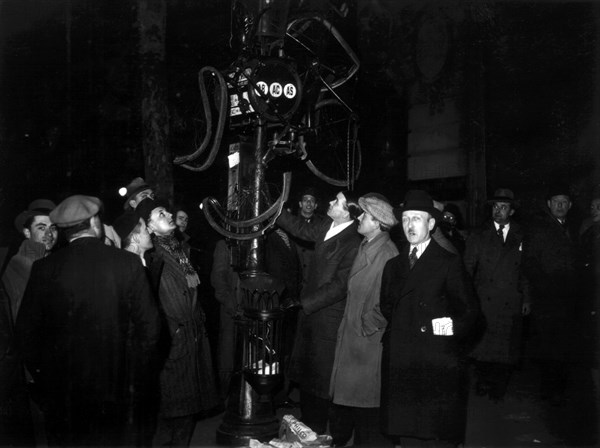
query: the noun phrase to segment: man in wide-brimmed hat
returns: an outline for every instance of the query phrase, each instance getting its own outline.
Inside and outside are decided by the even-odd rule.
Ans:
[[[522,330],[522,316],[529,313],[530,305],[528,285],[522,272],[521,266],[524,231],[512,218],[515,212],[516,203],[514,193],[508,188],[498,188],[488,202],[491,206],[491,220],[485,223],[481,228],[474,230],[467,240],[464,258],[466,268],[474,283],[487,324],[470,354],[474,361],[477,376],[476,391],[479,395],[487,395],[494,401],[501,400],[504,396],[513,370],[520,358],[520,353]]]
[[[134,210],[141,201],[146,198],[154,199],[154,190],[142,177],[135,177],[124,189],[124,193],[121,195],[125,197],[124,209],[127,211],[130,210]]]
[[[334,446],[345,446],[354,432],[354,446],[375,447],[389,445],[389,441],[379,431],[379,415],[381,380],[381,339],[386,327],[387,322],[380,311],[379,303],[381,280],[383,269],[388,260],[399,254],[389,235],[389,230],[398,223],[393,213],[393,208],[388,199],[377,193],[368,193],[358,199],[363,212],[359,217],[358,233],[363,234],[363,242],[360,246],[348,278],[347,299],[344,314],[339,328],[330,388],[333,403],[330,429]]]
[[[460,257],[443,249],[431,236],[438,213],[429,194],[418,189],[407,192],[402,208],[394,209],[394,215],[401,222],[407,241],[399,250],[399,255],[387,261],[382,275],[380,305],[381,311],[389,324],[383,339],[381,411],[382,430],[402,446],[426,442],[438,446],[451,446],[460,444],[464,439],[466,424],[466,397],[464,393],[467,375],[462,358],[461,339],[469,333],[479,314],[478,303]]]
[[[56,244],[58,235],[56,226],[51,220],[49,216],[50,211],[55,208],[55,204],[47,199],[36,199],[29,204],[28,208],[20,213],[15,219],[15,228],[26,238],[21,244],[17,253],[10,260],[2,277],[2,282],[9,297],[13,319],[15,319],[28,281],[33,263],[49,254]]]

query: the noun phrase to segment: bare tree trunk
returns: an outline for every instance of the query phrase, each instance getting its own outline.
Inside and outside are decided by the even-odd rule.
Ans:
[[[141,97],[142,141],[145,164],[145,171],[146,181],[155,188],[156,195],[173,203],[173,173],[172,156],[168,142],[169,136],[169,118],[167,102],[167,86],[165,60],[166,17],[167,9],[166,0],[138,0],[138,23],[140,35],[139,51],[142,82]]]

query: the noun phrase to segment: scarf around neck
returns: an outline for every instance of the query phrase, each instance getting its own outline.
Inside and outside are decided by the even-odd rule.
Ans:
[[[186,278],[188,287],[193,288],[199,285],[200,281],[198,275],[191,265],[189,260],[183,249],[182,245],[175,237],[174,233],[166,236],[160,236],[156,235],[156,239],[157,243],[175,259]]]

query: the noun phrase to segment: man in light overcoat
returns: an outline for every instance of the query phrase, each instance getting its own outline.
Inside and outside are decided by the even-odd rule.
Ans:
[[[389,439],[382,435],[379,426],[379,414],[381,379],[381,356],[382,352],[381,339],[387,323],[380,310],[379,304],[381,280],[384,266],[389,259],[399,254],[389,235],[389,229],[398,223],[393,214],[393,208],[386,198],[376,193],[370,193],[358,199],[363,212],[359,219],[358,232],[364,237],[349,275],[346,306],[343,318],[338,331],[336,350],[330,388],[333,403],[330,429],[334,445],[343,447],[352,436],[354,430],[354,446],[391,446]]]

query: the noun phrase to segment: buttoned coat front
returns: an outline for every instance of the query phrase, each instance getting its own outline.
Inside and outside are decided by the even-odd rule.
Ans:
[[[408,243],[400,248],[400,254],[388,261],[383,272],[380,304],[382,312],[389,322],[383,339],[381,411],[383,432],[392,435],[459,442],[464,438],[466,419],[467,384],[464,356],[461,350],[461,338],[466,336],[479,314],[479,308],[472,286],[459,256],[442,249],[432,238],[427,247],[411,271],[408,260],[409,248]],[[433,335],[432,318],[450,317],[453,321],[453,336]]]
[[[398,250],[391,240],[388,232],[382,232],[369,242],[363,241],[354,262],[349,277],[345,312],[338,331],[336,350],[330,388],[330,394],[334,403],[346,406],[372,408],[379,407],[381,383],[381,356],[382,352],[381,339],[387,323],[379,307],[381,280],[384,267],[388,260],[398,255]]]
[[[298,383],[304,391],[321,398],[328,399],[329,389],[338,329],[344,312],[348,278],[360,241],[355,222],[336,235],[326,240],[325,236],[331,225],[331,219],[326,219],[319,223],[309,223],[284,211],[277,222],[282,228],[298,238],[315,242],[315,251],[308,275],[308,283],[301,293],[300,300],[303,307],[299,314],[294,347],[288,370],[289,378]]]
[[[527,282],[521,268],[523,232],[520,226],[515,222],[511,222],[504,244],[498,235],[493,222],[489,222],[482,228],[471,234],[467,240],[464,260],[467,271],[472,278],[486,323],[481,339],[477,341],[471,355],[479,361],[514,364],[519,360],[522,327],[522,306],[524,301],[529,302]]]

